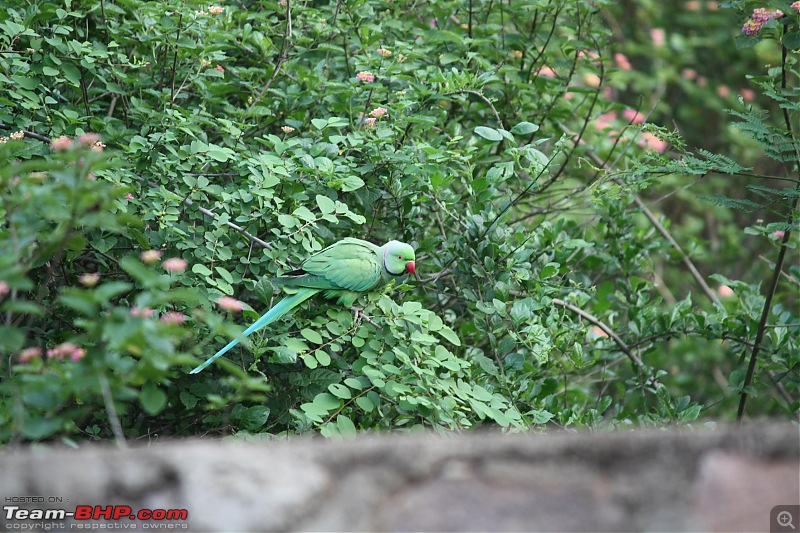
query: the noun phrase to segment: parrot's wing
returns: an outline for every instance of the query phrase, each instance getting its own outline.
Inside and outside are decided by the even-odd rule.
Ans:
[[[366,241],[352,238],[345,238],[310,257],[304,261],[299,269],[275,280],[276,282],[289,286],[334,290],[345,290],[359,292],[363,292],[371,290],[381,281],[382,263],[380,248]]]

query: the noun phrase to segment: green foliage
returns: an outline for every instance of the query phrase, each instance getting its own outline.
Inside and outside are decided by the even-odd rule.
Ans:
[[[349,437],[359,432],[420,428],[449,431],[491,424],[513,431],[550,426],[637,426],[733,417],[738,392],[758,393],[752,412],[769,415],[797,413],[799,344],[797,298],[782,288],[772,306],[756,380],[748,384],[742,361],[752,349],[765,301],[762,270],[741,272],[742,242],[757,242],[765,253],[797,246],[774,232],[797,229],[787,213],[797,191],[774,180],[751,182],[761,172],[752,159],[721,155],[703,141],[717,121],[706,120],[684,140],[670,118],[685,119],[683,109],[663,104],[645,125],[623,102],[657,92],[654,82],[681,86],[694,106],[708,97],[680,77],[691,37],[676,32],[665,45],[618,44],[605,20],[642,15],[607,2],[408,3],[367,0],[351,3],[238,2],[219,11],[199,2],[72,1],[63,6],[41,0],[0,10],[0,129],[29,135],[0,144],[0,355],[0,442],[129,438],[176,435],[291,435],[313,431],[329,437]],[[236,335],[283,295],[268,280],[297,266],[305,257],[346,236],[410,242],[417,250],[418,278],[359,300],[365,319],[320,298],[255,335],[197,376],[187,371]],[[713,114],[732,107],[738,133],[725,134],[754,154],[767,154],[780,169],[797,162],[794,136],[777,117],[795,110],[795,95],[775,69],[753,78],[777,110],[714,100]],[[676,189],[684,177],[703,181],[685,202],[692,209],[684,221],[642,217],[640,193]],[[722,250],[695,231],[709,205],[709,198],[728,233]],[[686,256],[732,295],[687,290]],[[659,59],[659,72],[626,68],[608,47]],[[736,232],[737,210],[766,218]],[[721,178],[743,184],[735,192],[703,187]],[[729,47],[732,12],[715,27]],[[760,35],[780,38],[776,20]],[[222,297],[239,299],[243,313],[222,311],[236,307]],[[791,22],[782,42],[794,49]]]

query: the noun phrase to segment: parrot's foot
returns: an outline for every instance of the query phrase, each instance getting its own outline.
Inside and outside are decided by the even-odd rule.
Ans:
[[[384,329],[380,325],[373,321],[372,318],[363,313],[363,311],[355,306],[350,308],[353,313],[354,317],[354,321],[356,326],[363,320],[369,323],[374,326],[378,329],[382,331]]]

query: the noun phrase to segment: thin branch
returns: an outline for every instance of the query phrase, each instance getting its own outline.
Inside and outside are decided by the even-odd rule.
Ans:
[[[634,201],[644,215],[656,229],[675,249],[680,255],[685,265],[707,297],[714,303],[719,303],[719,299],[710,288],[687,254],[651,211],[638,195],[634,194]],[[591,160],[604,169],[609,170],[608,166],[598,155],[591,151],[585,152]],[[612,178],[615,183],[622,185],[622,182],[617,178]]]
[[[444,96],[450,96],[450,95],[463,93],[470,94],[476,96],[480,98],[490,106],[501,129],[505,129],[505,128],[498,112],[492,102],[488,98],[478,91],[466,89],[459,90],[446,93],[444,93]]]
[[[761,316],[757,330],[753,348],[740,395],[740,400],[737,412],[737,421],[741,426],[748,397],[747,389],[752,382],[759,353],[765,334],[768,320],[788,248],[788,244],[791,234],[791,226],[800,201],[800,196],[795,196],[795,200],[791,206],[787,215],[788,226],[783,237],[771,280],[764,303]],[[796,163],[800,166],[800,151],[794,138],[794,131],[788,109],[783,107],[783,115],[786,128],[793,141]],[[787,57],[788,51],[786,47],[782,45],[782,67],[781,88],[785,91],[787,84]],[[800,179],[799,177],[794,191],[800,191]],[[784,26],[784,37],[788,31],[788,26]]]
[[[616,333],[608,326],[597,318],[585,311],[571,304],[559,299],[553,298],[552,302],[577,314],[591,323],[603,330],[618,346],[637,366],[642,367],[643,365],[642,361]]]
[[[127,448],[127,445],[120,421],[116,411],[110,387],[106,375],[101,372],[98,375],[104,401],[105,408],[117,445],[122,448]]]

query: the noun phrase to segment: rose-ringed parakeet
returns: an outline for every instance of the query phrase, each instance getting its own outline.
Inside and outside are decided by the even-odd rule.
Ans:
[[[286,287],[291,293],[276,304],[243,332],[244,338],[278,319],[315,294],[323,292],[325,297],[338,299],[338,303],[349,308],[354,304],[360,294],[383,287],[391,280],[415,272],[415,253],[410,245],[397,241],[390,241],[380,247],[363,240],[352,238],[345,238],[306,259],[299,268],[274,279],[274,283]],[[234,339],[213,356],[191,371],[192,375],[198,373],[239,343],[239,339]]]

